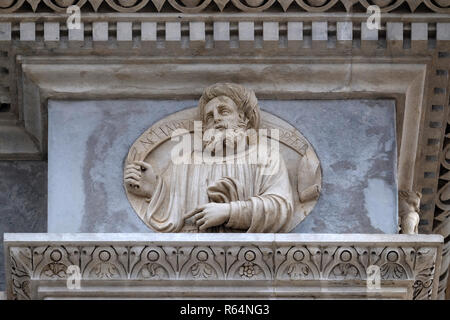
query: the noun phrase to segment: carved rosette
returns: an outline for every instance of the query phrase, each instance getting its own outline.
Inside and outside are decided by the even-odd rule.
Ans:
[[[183,246],[179,247],[143,245],[127,246],[95,246],[71,247],[54,245],[37,247],[9,247],[11,276],[9,284],[12,299],[30,299],[34,296],[30,288],[32,280],[63,281],[67,279],[66,269],[70,265],[79,266],[82,277],[81,283],[83,287],[83,280],[108,280],[112,279],[132,281],[197,280],[205,281],[230,280],[236,281],[281,280],[295,281],[299,280],[362,281],[367,279],[367,268],[372,265],[380,267],[381,281],[406,280],[415,280],[412,290],[414,299],[431,299],[438,248],[431,247],[393,246],[395,247],[327,246],[302,245],[294,246]]]
[[[230,264],[227,277],[229,279],[254,280],[267,280],[272,278],[272,270],[271,266],[272,262],[273,252],[270,248],[258,247],[244,247],[240,248],[230,248],[227,253],[227,257]]]

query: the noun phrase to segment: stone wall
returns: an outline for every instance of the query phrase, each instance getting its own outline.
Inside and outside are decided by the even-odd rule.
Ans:
[[[298,129],[313,146],[321,162],[323,173],[322,194],[316,206],[305,220],[292,232],[301,233],[397,233],[397,199],[395,121],[395,102],[391,100],[260,100],[261,109],[279,117]],[[132,143],[151,125],[174,112],[195,106],[197,101],[191,100],[177,101],[163,100],[49,101],[49,205],[48,232],[151,232],[134,212],[126,197],[123,185],[123,162]]]
[[[3,239],[3,233],[22,232],[47,232],[47,161],[0,161],[0,232],[2,239],[0,246],[0,291],[5,290]]]

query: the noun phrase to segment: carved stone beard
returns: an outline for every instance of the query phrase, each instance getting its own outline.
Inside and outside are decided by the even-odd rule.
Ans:
[[[246,131],[247,127],[247,123],[241,119],[237,123],[227,122],[222,122],[218,124],[213,125],[209,127],[204,131],[203,138],[203,150],[206,150],[209,154],[214,155],[222,153],[223,157],[226,155],[227,149],[232,150],[233,154],[237,152],[238,146],[244,145],[247,149]]]

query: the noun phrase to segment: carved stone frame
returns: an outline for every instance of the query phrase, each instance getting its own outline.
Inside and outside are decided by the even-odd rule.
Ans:
[[[415,189],[416,165],[419,156],[420,134],[424,119],[427,90],[426,80],[431,62],[431,58],[393,58],[389,61],[385,58],[353,61],[346,59],[322,59],[312,64],[310,58],[216,58],[212,57],[169,59],[150,57],[134,59],[107,57],[99,63],[97,57],[39,57],[19,56],[17,61],[21,72],[19,98],[22,102],[26,130],[35,136],[43,153],[47,153],[47,99],[195,99],[199,97],[203,88],[210,84],[210,78],[216,81],[233,81],[252,88],[260,99],[390,99],[396,99],[396,112],[398,155],[398,185],[401,190]]]

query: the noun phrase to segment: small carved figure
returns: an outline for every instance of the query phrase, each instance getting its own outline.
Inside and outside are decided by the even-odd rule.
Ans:
[[[401,228],[401,233],[406,234],[418,234],[418,227],[420,219],[419,215],[420,209],[420,200],[422,196],[420,192],[408,191],[399,191],[399,221]]]

